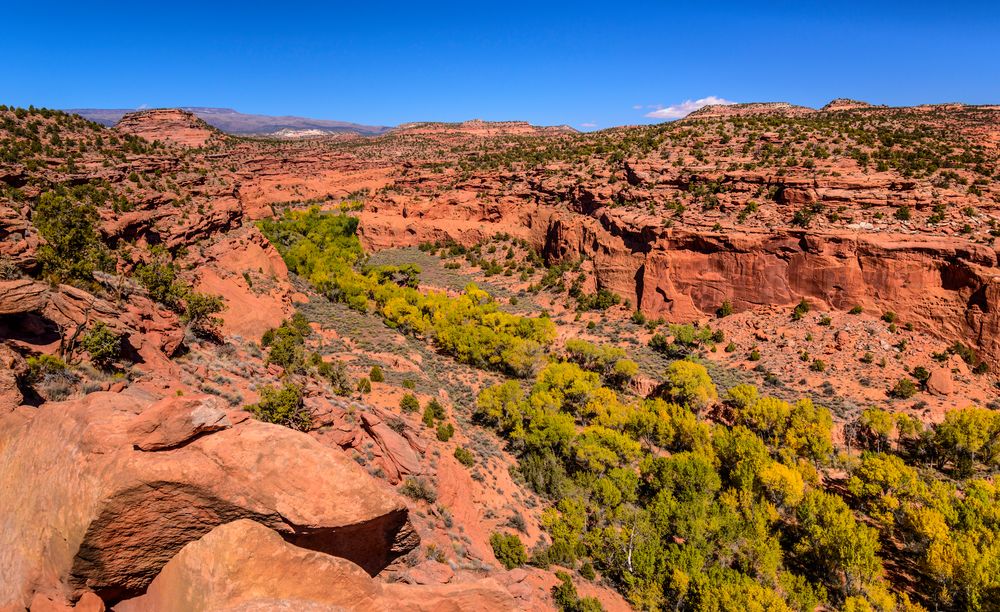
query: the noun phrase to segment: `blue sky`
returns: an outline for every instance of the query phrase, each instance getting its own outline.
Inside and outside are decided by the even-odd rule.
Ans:
[[[298,115],[388,125],[421,120],[522,119],[541,124],[565,124],[586,128],[660,121],[648,113],[709,97],[741,102],[782,100],[817,107],[838,96],[894,105],[936,102],[1000,103],[1000,2],[809,2],[553,2],[428,3],[178,2],[90,2],[4,3],[0,53],[5,60],[0,85],[0,103],[24,106],[131,108],[143,106],[225,106],[245,112]],[[680,113],[660,110],[661,118]]]

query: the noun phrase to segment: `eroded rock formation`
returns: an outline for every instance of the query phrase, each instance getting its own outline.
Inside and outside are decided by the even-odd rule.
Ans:
[[[4,528],[0,534],[0,604],[27,603],[35,592],[71,600],[90,589],[110,601],[141,593],[163,566],[184,545],[218,525],[245,517],[269,526],[297,546],[345,557],[373,574],[416,545],[417,539],[409,526],[405,505],[340,452],[328,449],[304,434],[246,419],[246,413],[227,415],[214,397],[181,397],[155,402],[137,393],[92,393],[82,398],[9,414],[0,428],[0,498],[20,502],[4,509]]]
[[[514,608],[514,601],[499,585],[491,580],[459,585],[417,586],[376,583],[357,565],[345,559],[297,547],[284,541],[278,533],[254,521],[238,520],[217,527],[198,540],[187,545],[165,565],[143,596],[123,602],[114,608],[119,612],[194,612],[224,610],[264,610],[287,609],[318,611],[350,610],[365,611],[399,610],[414,611],[505,610]]]

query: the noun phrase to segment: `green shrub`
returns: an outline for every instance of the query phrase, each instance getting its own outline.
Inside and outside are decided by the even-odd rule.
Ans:
[[[404,412],[409,413],[416,412],[420,407],[419,401],[412,393],[407,393],[400,399],[400,407]]]
[[[445,408],[435,399],[431,399],[425,407],[422,417],[422,421],[426,427],[433,427],[436,421],[444,419],[446,416]]]
[[[372,390],[371,380],[367,377],[362,377],[358,382],[357,391],[363,394],[369,394]]]
[[[312,354],[318,358],[318,365],[316,365],[316,373],[327,382],[335,394],[345,396],[349,394],[354,386],[350,380],[345,364],[339,360],[335,360],[331,362],[324,361],[318,353]]]
[[[300,371],[304,365],[304,343],[305,339],[300,330],[291,325],[289,321],[285,321],[277,328],[269,329],[263,334],[261,342],[262,346],[269,349],[266,363],[277,365],[289,371]]]
[[[510,570],[523,565],[528,562],[528,556],[523,544],[520,539],[516,534],[511,534],[496,532],[490,536],[490,543],[493,549],[494,555],[497,559],[506,569]]]
[[[119,358],[121,354],[121,337],[113,332],[104,322],[99,321],[91,327],[81,341],[81,347],[88,353],[93,364],[102,369],[109,369]]]
[[[454,426],[450,423],[442,423],[438,425],[436,432],[437,439],[440,441],[445,442],[451,439],[454,434]]]
[[[618,295],[606,289],[600,288],[595,294],[590,296],[582,294],[577,296],[578,310],[584,311],[591,310],[595,310],[604,311],[620,303],[622,299]]]
[[[437,499],[437,494],[433,487],[425,480],[419,477],[408,477],[400,489],[401,493],[412,499],[425,501],[429,503],[434,503]]]
[[[99,219],[96,207],[85,199],[83,192],[75,188],[68,190],[60,188],[56,191],[49,191],[42,194],[32,213],[32,223],[46,241],[37,251],[37,257],[45,276],[57,282],[76,280],[91,281],[95,270],[110,269],[112,260],[95,227]]]
[[[470,467],[475,464],[475,459],[473,453],[463,447],[456,447],[454,452],[454,456],[463,466]]]
[[[553,601],[558,609],[562,612],[601,612],[604,608],[596,598],[592,597],[588,597],[580,598],[570,576],[564,572],[557,571],[556,576],[560,582],[552,588],[552,593]]]
[[[792,320],[795,321],[801,320],[811,309],[810,305],[806,299],[802,298],[800,302],[794,307],[792,314]]]
[[[890,390],[889,395],[894,398],[901,399],[908,399],[914,396],[918,391],[917,385],[910,378],[900,378],[897,382]]]
[[[281,388],[266,386],[260,389],[260,401],[256,404],[249,406],[248,410],[260,421],[277,424],[301,431],[306,431],[311,427],[312,415],[304,405],[302,391],[299,386],[286,382]]]
[[[382,370],[380,366],[376,364],[372,366],[369,375],[371,382],[384,382],[385,378]]]
[[[67,365],[63,360],[53,355],[41,354],[42,355],[28,357],[26,361],[29,369],[28,368],[27,380],[33,383],[40,381],[49,375],[60,374],[67,371]]]
[[[225,310],[226,306],[221,296],[195,292],[191,292],[186,296],[184,313],[181,318],[194,332],[208,336],[214,336],[218,334],[218,329],[223,322],[220,318],[213,316]]]
[[[147,291],[150,298],[175,311],[181,311],[183,303],[189,291],[188,287],[177,279],[177,269],[173,262],[166,260],[167,255],[159,251],[151,263],[141,263],[136,266],[133,276]]]
[[[734,311],[733,305],[729,300],[725,300],[722,304],[717,310],[716,313],[719,318],[723,318],[732,315]]]
[[[849,314],[854,315],[858,315],[862,313],[864,308],[860,305],[855,305],[849,310]]]

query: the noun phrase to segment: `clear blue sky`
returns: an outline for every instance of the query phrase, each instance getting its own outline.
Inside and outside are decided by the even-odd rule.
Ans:
[[[2,12],[0,103],[54,107],[223,106],[254,113],[289,114],[388,125],[417,120],[524,119],[536,123],[596,127],[657,121],[646,113],[713,95],[733,102],[782,100],[817,107],[838,96],[894,105],[949,101],[1000,103],[1000,2],[966,1],[852,2],[549,2],[384,3],[370,0],[350,3],[254,2],[140,2],[6,2]]]

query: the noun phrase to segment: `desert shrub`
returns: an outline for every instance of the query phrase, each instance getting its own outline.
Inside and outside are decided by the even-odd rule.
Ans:
[[[472,452],[460,446],[455,448],[454,453],[454,457],[463,465],[470,468],[475,462],[475,458]]]
[[[454,434],[454,426],[450,423],[442,423],[438,425],[436,432],[436,436],[439,441],[445,442],[451,439]]]
[[[500,563],[508,570],[524,565],[528,560],[528,556],[523,544],[520,539],[516,534],[511,534],[496,532],[490,535],[490,542],[495,556]]]
[[[595,294],[591,295],[581,294],[577,296],[578,310],[584,311],[591,310],[595,310],[604,311],[620,303],[622,299],[618,295],[604,288],[600,288]]]
[[[312,415],[304,405],[302,391],[299,386],[290,383],[286,383],[281,387],[266,386],[260,389],[260,401],[256,404],[249,406],[248,410],[259,420],[269,423],[277,424],[301,431],[306,431],[311,427]]]
[[[317,374],[328,383],[335,394],[345,396],[349,394],[354,386],[351,381],[347,372],[346,366],[341,360],[335,360],[331,362],[324,361],[318,353],[312,354],[318,358],[318,364],[315,365]]]
[[[0,255],[0,280],[11,280],[19,278],[21,273],[19,268],[12,259],[4,255]]]
[[[425,407],[422,417],[422,421],[426,427],[433,427],[436,422],[445,418],[446,414],[444,407],[435,399],[431,399]]]
[[[400,489],[401,493],[412,499],[425,501],[429,503],[434,503],[437,499],[437,494],[435,490],[425,479],[418,477],[408,477],[404,482]]]
[[[113,332],[110,327],[103,322],[99,321],[92,326],[83,337],[80,345],[88,354],[92,363],[102,369],[108,369],[118,360],[121,354],[121,336]]]
[[[597,599],[593,597],[588,597],[580,598],[570,576],[566,572],[557,571],[556,576],[560,582],[552,588],[552,593],[553,601],[558,609],[562,612],[599,612],[603,610],[603,607]]]
[[[267,363],[277,365],[287,370],[294,371],[301,370],[304,365],[304,351],[305,335],[302,330],[294,325],[289,321],[283,321],[279,327],[267,330],[262,336],[261,345],[268,349]]]
[[[910,378],[900,378],[889,391],[890,396],[897,399],[908,399],[914,396],[918,391],[917,385]]]
[[[63,360],[53,355],[41,354],[42,355],[28,357],[26,361],[28,366],[27,381],[34,383],[38,382],[49,376],[62,374],[67,372],[68,367]]]
[[[111,257],[96,228],[98,216],[96,207],[84,198],[79,190],[59,188],[42,194],[32,213],[32,223],[46,241],[37,251],[37,257],[45,276],[55,281],[92,280],[94,270],[110,269]]]
[[[420,407],[419,400],[412,393],[407,393],[400,399],[400,407],[404,412],[409,413],[416,412]]]
[[[368,377],[362,377],[358,382],[357,391],[363,394],[371,393],[372,389],[371,382]]]
[[[191,292],[186,296],[184,313],[181,318],[194,332],[207,336],[214,336],[218,334],[218,329],[222,323],[221,318],[213,316],[225,310],[226,304],[220,296],[196,292]]]
[[[156,249],[152,260],[148,263],[141,263],[136,266],[133,276],[147,291],[151,298],[173,310],[182,311],[182,306],[190,288],[178,279],[178,271],[173,262],[169,260],[168,255],[164,250]]]
[[[794,307],[792,314],[792,320],[795,321],[801,320],[804,316],[806,314],[810,311],[811,307],[808,301],[803,297],[800,302]]]
[[[385,379],[384,374],[380,366],[376,364],[372,366],[369,375],[371,382],[384,382]]]

